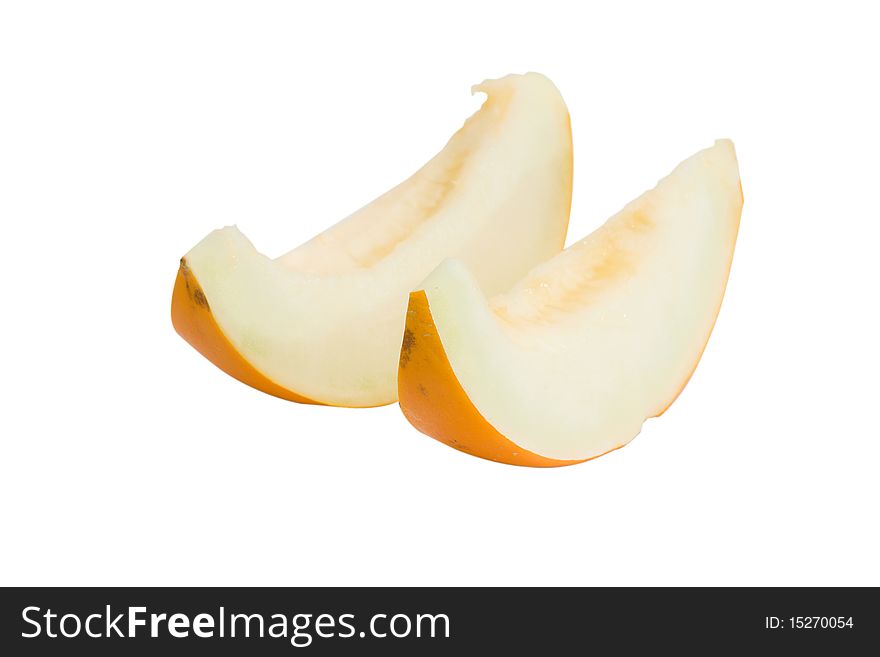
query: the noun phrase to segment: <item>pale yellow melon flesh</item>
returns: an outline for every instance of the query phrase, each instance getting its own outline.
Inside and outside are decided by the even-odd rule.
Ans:
[[[731,263],[742,207],[742,195],[734,147],[729,141],[720,141],[682,163],[654,189],[636,199],[594,233],[534,269],[508,291],[487,299],[463,262],[447,260],[411,296],[408,325],[399,371],[399,391],[402,411],[422,431],[467,452],[493,460],[524,465],[563,465],[592,458],[624,445],[638,434],[644,420],[662,413],[681,391],[699,361],[719,310]]]
[[[408,180],[293,251],[274,260],[262,255],[234,226],[212,232],[183,258],[171,314],[178,332],[210,360],[235,377],[269,393],[291,400],[343,406],[372,406],[390,403],[397,399],[396,373],[408,293],[446,257],[455,257],[467,265],[481,289],[490,295],[506,289],[531,267],[560,251],[564,242],[571,200],[572,162],[571,135],[567,109],[555,86],[543,76],[534,73],[489,81],[475,87],[489,98],[438,155]]]

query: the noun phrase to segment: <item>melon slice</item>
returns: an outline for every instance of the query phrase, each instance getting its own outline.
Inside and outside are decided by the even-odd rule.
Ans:
[[[172,318],[176,330],[213,363],[237,379],[266,392],[293,401],[360,407],[388,404],[397,400],[397,368],[408,294],[446,257],[455,257],[467,265],[477,285],[489,295],[505,290],[536,264],[559,252],[564,244],[571,201],[572,155],[570,124],[566,106],[554,85],[545,77],[533,73],[484,82],[473,89],[487,94],[486,102],[451,139],[444,149],[409,179],[318,236],[275,260],[262,255],[235,226],[212,232],[182,259],[173,293]]]
[[[595,232],[534,269],[508,291],[487,299],[464,262],[446,260],[410,297],[399,367],[399,399],[404,414],[417,429],[459,450],[494,461],[527,466],[556,466],[582,462],[621,447],[638,434],[645,419],[662,414],[683,388],[697,365],[718,313],[728,277],[742,208],[742,195],[734,147],[729,141],[720,141],[682,163],[653,189],[636,199]]]

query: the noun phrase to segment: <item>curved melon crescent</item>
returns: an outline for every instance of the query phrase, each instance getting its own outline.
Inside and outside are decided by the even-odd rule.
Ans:
[[[364,408],[397,401],[397,367],[408,293],[448,256],[464,261],[485,293],[494,294],[508,288],[533,266],[559,252],[564,242],[571,201],[572,163],[571,133],[567,109],[555,86],[542,75],[532,73],[488,81],[473,88],[488,95],[484,104],[450,140],[443,150],[407,180],[306,243],[274,260],[263,255],[233,226],[212,232],[182,258],[172,299],[172,321],[179,334],[217,366],[239,380],[268,393],[292,401]]]
[[[636,199],[594,233],[534,269],[508,291],[487,300],[464,265],[451,259],[440,265],[410,297],[398,374],[400,408],[418,430],[454,448],[486,459],[515,465],[554,467],[586,461],[622,447],[638,434],[644,420],[662,414],[683,389],[698,363],[717,317],[730,269],[742,207],[742,194],[733,144],[721,141],[684,162],[655,188]]]

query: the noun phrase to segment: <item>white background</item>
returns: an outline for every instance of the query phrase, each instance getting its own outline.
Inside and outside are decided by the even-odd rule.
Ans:
[[[404,3],[184,2],[3,3],[0,13],[0,224],[2,228],[2,454],[0,458],[0,584],[234,585],[443,584],[880,584],[878,381],[878,183],[880,179],[877,20],[867,3],[609,3],[601,9],[543,0],[531,2]],[[247,388],[213,367],[174,333],[168,314],[178,258],[213,228],[234,223],[272,257],[286,251],[399,182],[435,153],[481,101],[468,88],[483,78],[530,70],[542,71],[557,83],[571,110],[575,147],[575,189],[569,243],[581,237],[699,148],[727,136],[737,145],[745,197],[740,236],[724,306],[702,362],[680,399],[626,448],[580,466],[551,470],[517,469],[468,457],[414,431],[395,405],[371,410],[344,410],[291,404]]]

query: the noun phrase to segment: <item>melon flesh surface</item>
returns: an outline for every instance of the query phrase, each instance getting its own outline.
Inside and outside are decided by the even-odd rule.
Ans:
[[[484,421],[511,443],[511,450],[524,450],[543,457],[568,461],[589,459],[622,446],[638,434],[645,419],[661,414],[674,401],[697,365],[719,310],[732,259],[743,201],[735,152],[730,141],[720,141],[682,163],[654,189],[637,198],[595,232],[534,269],[510,289],[487,300],[465,262],[446,261],[421,285],[439,340],[425,343],[441,346],[461,388]],[[404,395],[404,388],[420,386],[418,369],[401,367],[401,406],[421,430],[431,433],[430,404],[409,413],[407,399],[418,401],[418,394]],[[419,349],[419,336],[414,335],[409,349]]]
[[[564,243],[571,200],[572,155],[570,125],[566,106],[551,81],[534,73],[484,82],[473,90],[487,93],[487,101],[452,138],[444,149],[411,178],[313,239],[275,260],[260,254],[235,226],[212,232],[182,259],[189,281],[196,282],[212,316],[229,345],[262,376],[286,390],[318,403],[346,406],[372,406],[395,402],[397,395],[396,373],[408,294],[447,256],[465,263],[479,288],[489,295],[503,291],[536,264],[558,253]],[[199,341],[187,337],[184,322],[174,321],[180,333],[195,346]],[[221,361],[199,349],[222,367]]]

